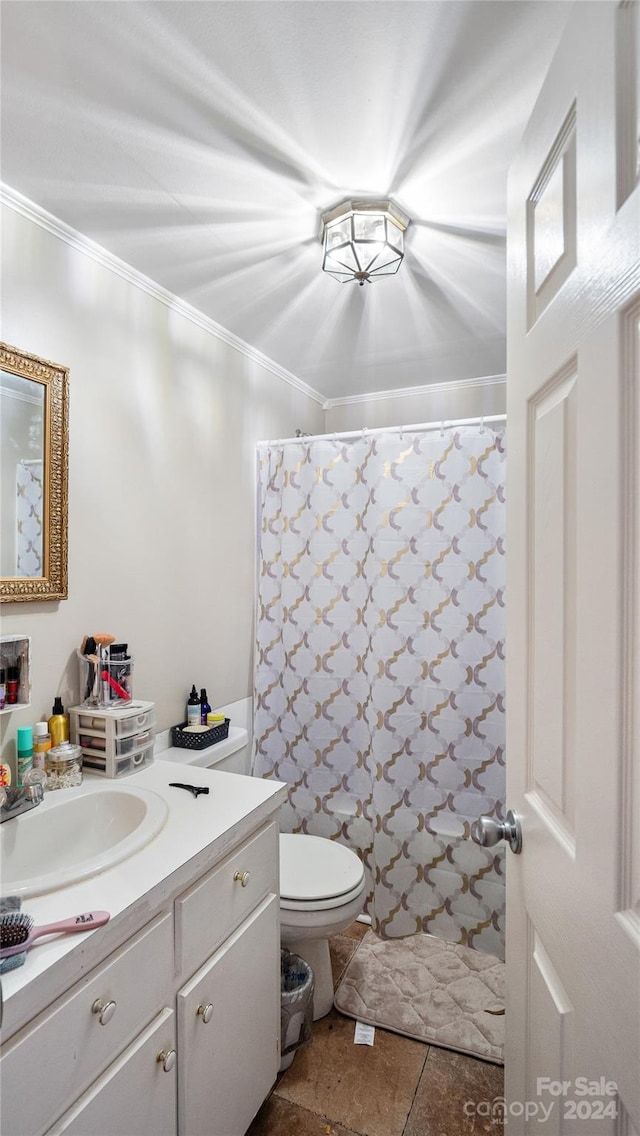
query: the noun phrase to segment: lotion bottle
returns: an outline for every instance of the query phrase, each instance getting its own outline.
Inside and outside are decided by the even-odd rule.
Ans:
[[[39,721],[35,723],[34,732],[33,757],[33,766],[44,770],[45,762],[45,755],[52,746],[51,736],[48,730],[48,726],[47,722]]]

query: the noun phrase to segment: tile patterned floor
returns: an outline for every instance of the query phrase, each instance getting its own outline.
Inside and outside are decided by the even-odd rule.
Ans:
[[[290,1068],[281,1075],[246,1136],[486,1136],[502,1136],[502,1126],[476,1111],[476,1105],[503,1095],[503,1069],[491,1064],[377,1029],[374,1047],[353,1044],[355,1022],[334,1010],[314,1025],[313,1042],[298,1052]],[[338,983],[367,927],[357,923],[330,942],[334,985]]]

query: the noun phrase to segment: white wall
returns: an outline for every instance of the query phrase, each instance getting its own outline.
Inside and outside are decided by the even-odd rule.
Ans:
[[[391,392],[326,404],[325,427],[327,432],[357,430],[363,427],[372,428],[401,425],[502,414],[506,413],[506,376],[496,376],[448,383],[438,383],[409,392]]]
[[[0,717],[3,760],[11,756],[16,728],[48,715],[56,693],[67,706],[79,698],[75,651],[85,634],[107,632],[128,643],[135,657],[134,694],[156,701],[159,730],[181,721],[190,684],[206,685],[213,707],[244,698],[251,692],[252,624],[253,618],[255,441],[263,438],[322,431],[324,422],[321,404],[119,274],[7,206],[2,208],[2,338],[7,343],[70,367],[69,558],[69,599],[58,603],[2,603],[2,633],[32,636],[32,706]]]

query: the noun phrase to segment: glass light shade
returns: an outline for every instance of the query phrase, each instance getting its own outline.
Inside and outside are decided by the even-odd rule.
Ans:
[[[324,247],[323,270],[341,282],[357,280],[360,285],[382,276],[393,275],[398,271],[404,255],[404,232],[410,220],[392,201],[378,201],[372,202],[347,200],[323,215],[323,243]]]

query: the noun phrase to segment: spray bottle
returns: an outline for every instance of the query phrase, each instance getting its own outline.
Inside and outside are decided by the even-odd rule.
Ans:
[[[56,696],[54,702],[52,709],[52,715],[48,721],[49,735],[50,733],[52,748],[66,741],[69,741],[69,716],[64,711],[63,705],[60,697]]]
[[[25,783],[25,779],[32,767],[33,763],[33,729],[29,726],[18,728],[16,738],[17,760],[17,771],[16,784],[20,787]]]
[[[200,721],[202,725],[207,725],[207,716],[211,711],[211,707],[208,700],[206,688],[201,688],[200,705]]]

